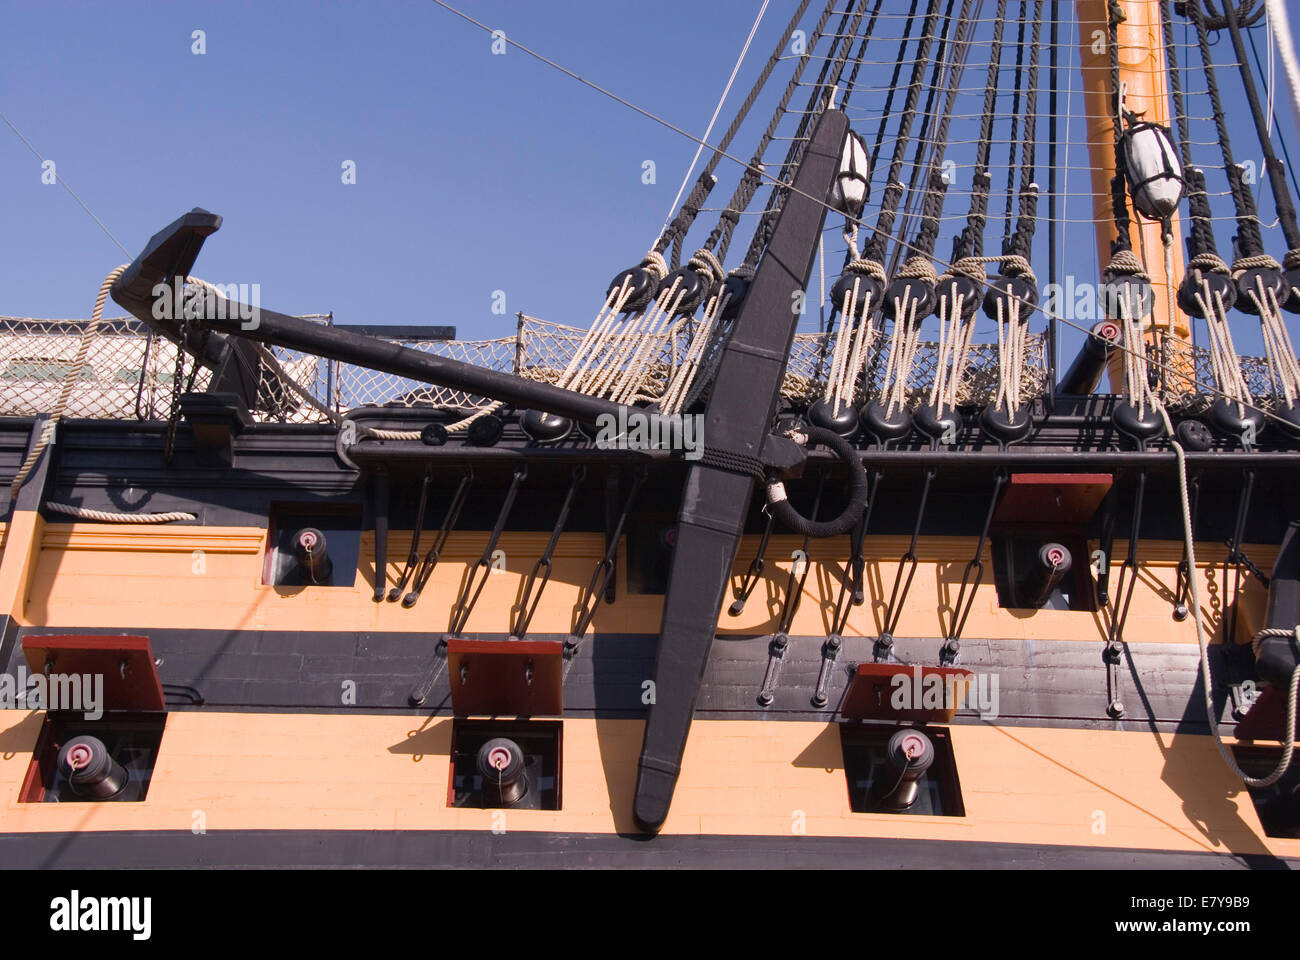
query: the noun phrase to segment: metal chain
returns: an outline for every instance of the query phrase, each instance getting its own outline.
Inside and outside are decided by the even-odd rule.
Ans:
[[[188,333],[188,326],[182,297],[177,324],[178,334],[176,363],[173,375],[171,398],[164,448],[164,462],[170,465],[173,455],[175,438],[179,423],[180,411],[180,401],[184,372],[185,345]]]
[[[1232,540],[1224,540],[1225,546],[1229,548],[1228,562],[1237,564],[1244,568],[1250,573],[1266,588],[1270,585],[1270,579],[1248,556],[1243,550],[1233,548]]]

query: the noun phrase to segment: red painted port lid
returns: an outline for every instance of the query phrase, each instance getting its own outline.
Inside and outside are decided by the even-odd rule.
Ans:
[[[959,706],[969,703],[968,687],[973,676],[971,671],[959,668],[889,663],[861,663],[853,676],[843,699],[840,713],[844,720],[860,720],[916,721],[930,723],[946,723],[951,721]]]
[[[1282,691],[1271,685],[1267,684],[1234,729],[1234,736],[1240,740],[1269,741],[1282,742],[1285,738],[1288,691]],[[1300,732],[1300,715],[1296,719],[1297,732]]]
[[[1091,520],[1113,483],[1112,474],[1084,473],[1013,473],[1002,493],[993,520],[998,523],[1030,522],[1044,524],[1084,524]]]
[[[453,711],[457,716],[483,715],[498,716],[557,716],[563,713],[562,640],[484,640],[448,637],[447,648]]]
[[[34,674],[99,675],[103,677],[103,709],[107,711],[165,711],[164,696],[148,638],[144,636],[100,635],[28,635],[23,637],[22,646],[29,670]]]

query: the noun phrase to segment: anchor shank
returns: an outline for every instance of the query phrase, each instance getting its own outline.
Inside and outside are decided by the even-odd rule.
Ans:
[[[843,112],[830,110],[820,117],[742,309],[720,363],[705,415],[705,457],[692,464],[686,480],[654,669],[654,701],[650,706],[640,759],[633,811],[638,827],[651,834],[658,831],[668,815],[699,689],[754,486],[754,478],[733,466],[740,458],[756,464],[772,420],[799,314],[792,308],[810,272],[827,207],[817,201],[828,196],[849,126]],[[710,450],[729,455],[711,459]]]

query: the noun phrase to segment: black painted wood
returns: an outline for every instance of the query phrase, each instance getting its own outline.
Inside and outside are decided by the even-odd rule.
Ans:
[[[670,571],[654,671],[653,697],[639,761],[633,813],[639,828],[654,834],[666,819],[673,795],[699,689],[714,638],[717,617],[754,488],[753,477],[706,464],[707,457],[689,467],[678,516],[677,539]],[[826,210],[815,198],[827,197],[849,126],[844,113],[826,110],[817,123],[768,246],[721,359],[705,413],[704,440],[706,447],[756,460],[770,427],[798,318],[794,301],[810,272]]]
[[[9,869],[65,869],[220,868],[387,867],[642,868],[766,869],[778,864],[784,869],[1149,869],[1182,870],[1300,869],[1300,858],[1278,858],[1266,854],[1188,853],[1147,849],[1053,846],[987,842],[791,836],[664,835],[651,844],[636,836],[508,831],[497,834],[484,831],[376,830],[213,830],[197,835],[189,830],[0,834],[0,858]]]
[[[110,630],[91,624],[12,628],[12,637],[52,634],[130,633],[149,636],[170,708],[261,712],[359,712],[450,716],[449,683],[445,672],[435,684],[423,708],[412,708],[407,699],[412,683],[427,667],[428,634],[419,632],[212,630],[179,628]],[[964,642],[961,666],[998,680],[998,726],[1065,727],[1123,731],[1208,733],[1195,644],[1132,643],[1120,673],[1120,695],[1129,709],[1124,720],[1107,717],[1107,682],[1100,641],[1030,641],[976,638]],[[720,720],[833,721],[854,664],[870,659],[873,638],[847,636],[830,682],[828,708],[816,709],[812,705],[823,637],[792,636],[771,706],[762,709],[756,702],[767,661],[767,637],[725,637],[714,642],[695,707],[698,716]],[[635,718],[644,716],[643,683],[652,676],[656,637],[643,634],[603,634],[588,638],[568,670],[564,688],[566,718]],[[894,648],[905,674],[909,663],[937,663],[941,638],[899,638]],[[14,674],[24,658],[16,643],[0,660],[0,669]],[[1215,677],[1228,676],[1219,645],[1210,648]],[[974,710],[962,708],[953,723],[983,723]],[[1223,691],[1215,692],[1225,727],[1233,723]],[[562,640],[564,635],[539,633],[531,638]],[[471,634],[471,638],[505,640],[504,635]]]

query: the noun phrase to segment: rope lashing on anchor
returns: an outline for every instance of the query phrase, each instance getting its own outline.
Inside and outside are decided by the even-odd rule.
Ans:
[[[112,285],[128,268],[130,264],[122,264],[112,270],[102,282],[94,305],[91,318],[78,343],[77,351],[65,377],[50,413],[32,449],[16,473],[10,487],[11,500],[15,497],[30,475],[32,470],[51,442],[60,420],[65,412],[73,390],[86,365],[90,346],[102,321],[103,309]],[[152,514],[141,514],[102,511],[55,502],[47,502],[44,506],[50,511],[83,519],[105,522],[154,524],[196,519],[196,515],[181,510]],[[177,348],[183,352],[183,345]]]
[[[784,483],[776,477],[768,477],[766,487],[767,508],[776,519],[797,533],[816,538],[834,537],[849,531],[861,520],[866,505],[869,485],[865,470],[855,448],[846,440],[832,430],[811,425],[792,435],[792,439],[805,445],[821,444],[829,447],[844,464],[848,472],[849,488],[847,502],[841,514],[834,519],[821,521],[804,517],[789,503]]]
[[[337,427],[345,421],[344,417],[321,402],[313,395],[302,387],[291,377],[271,351],[262,344],[254,342],[253,344],[266,368],[292,393],[304,403],[323,415]],[[393,430],[357,424],[358,432],[383,440],[408,441],[420,439],[420,431]],[[466,430],[474,421],[494,412],[505,404],[499,401],[493,401],[478,409],[471,415],[443,426],[450,433]],[[221,296],[221,291],[201,278],[186,276],[186,284],[199,287],[210,295]]]

